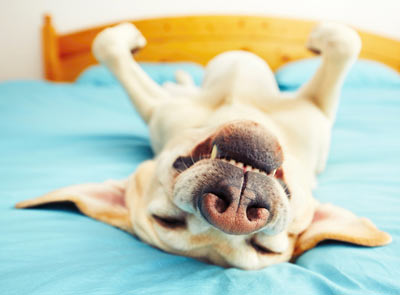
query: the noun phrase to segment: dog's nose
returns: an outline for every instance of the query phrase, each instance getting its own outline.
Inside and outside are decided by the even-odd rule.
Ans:
[[[270,216],[270,211],[268,198],[268,194],[259,194],[245,185],[249,178],[253,178],[252,182],[259,177],[256,173],[248,172],[244,176],[244,180],[241,187],[236,186],[231,183],[220,183],[210,192],[204,194],[200,197],[198,206],[202,214],[212,225],[226,233],[238,235],[247,234],[257,231],[267,224]]]
[[[208,192],[203,198],[201,209],[203,214],[211,224],[223,231],[230,234],[234,234],[238,235],[243,234],[248,234],[256,231],[266,225],[269,215],[268,209],[263,207],[253,206],[238,205],[233,202],[230,203],[219,196]]]

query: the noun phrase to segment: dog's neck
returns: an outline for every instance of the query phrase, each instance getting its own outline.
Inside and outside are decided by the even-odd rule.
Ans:
[[[149,128],[153,151],[158,154],[167,148],[169,149],[178,145],[182,146],[183,141],[188,146],[193,145],[197,142],[211,133],[224,124],[234,121],[245,120],[251,120],[263,126],[278,138],[284,140],[280,134],[282,133],[272,118],[256,107],[247,103],[243,103],[240,99],[235,100],[231,100],[227,103],[221,104],[217,106],[208,104],[207,101],[202,101],[199,99],[195,99],[191,103],[179,102],[166,103],[155,111],[150,121]],[[194,112],[197,115],[193,116]]]

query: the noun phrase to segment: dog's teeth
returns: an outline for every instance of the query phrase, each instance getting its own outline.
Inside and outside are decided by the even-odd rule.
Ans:
[[[276,170],[278,169],[274,169],[271,174],[273,177],[276,173]]]
[[[258,173],[262,174],[267,175],[267,173],[257,168],[255,168],[250,165],[245,165],[244,163],[235,161],[236,160],[232,159],[229,160],[225,158],[221,158],[220,160],[224,161],[239,168],[246,170],[244,171],[249,171]],[[214,151],[214,148],[213,149]]]
[[[214,145],[212,149],[211,156],[211,160],[215,159],[217,155],[218,149],[216,145]]]

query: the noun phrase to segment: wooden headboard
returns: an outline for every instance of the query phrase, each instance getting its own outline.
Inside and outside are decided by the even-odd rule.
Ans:
[[[310,21],[254,16],[212,16],[169,17],[132,21],[144,35],[148,42],[147,46],[134,56],[137,61],[192,61],[204,65],[212,58],[223,51],[239,49],[253,52],[265,59],[274,70],[286,62],[313,56],[310,52],[305,49],[305,43],[308,35],[315,23]],[[52,23],[51,17],[46,14],[42,31],[44,71],[46,79],[53,81],[73,81],[79,74],[83,70],[96,62],[91,53],[91,44],[96,34],[105,28],[116,24],[100,26],[66,34],[58,34]],[[359,31],[363,44],[361,57],[378,61],[387,64],[400,72],[400,41],[394,40],[365,32]]]

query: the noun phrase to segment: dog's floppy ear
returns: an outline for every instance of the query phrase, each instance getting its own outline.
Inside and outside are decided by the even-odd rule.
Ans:
[[[314,247],[320,242],[326,240],[334,240],[351,243],[364,246],[380,246],[385,245],[391,242],[391,236],[388,234],[377,229],[375,225],[368,219],[358,217],[348,210],[329,204],[318,204],[314,216],[313,220],[309,227],[298,237],[295,249],[294,256],[298,256],[310,249]]]
[[[90,183],[70,186],[57,190],[36,198],[20,202],[15,205],[16,208],[28,208],[56,202],[73,202],[83,214],[114,226],[133,234],[134,230],[130,217],[132,210],[132,204],[138,199],[142,199],[146,193],[146,189],[151,185],[151,176],[154,170],[154,160],[149,160],[142,163],[128,179],[120,180],[110,180],[100,183]]]
[[[20,202],[16,204],[16,208],[26,208],[38,206],[45,204],[57,202],[73,202],[82,213],[93,218],[120,228],[127,231],[132,231],[131,225],[129,219],[129,214],[125,198],[128,180],[108,180],[102,183],[90,183],[75,185],[63,188],[33,199]]]

